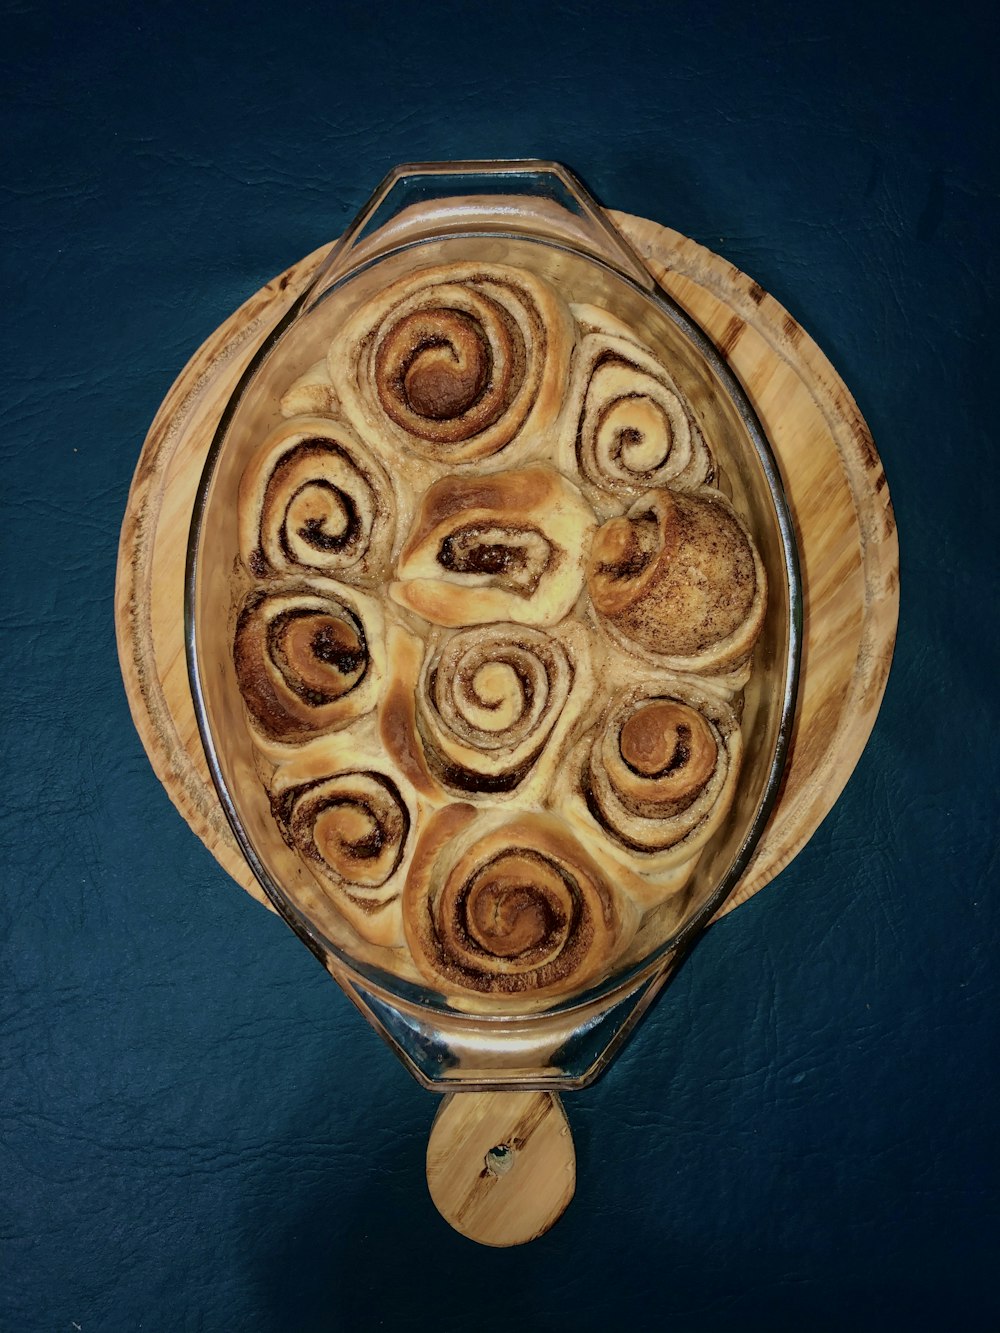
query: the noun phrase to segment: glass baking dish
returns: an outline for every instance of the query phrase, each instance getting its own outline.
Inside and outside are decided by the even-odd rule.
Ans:
[[[440,1090],[518,1088],[563,1089],[585,1085],[599,1074],[646,1007],[675,971],[738,882],[758,843],[779,790],[795,708],[802,604],[793,530],[774,457],[746,395],[707,337],[663,291],[576,176],[556,163],[519,161],[410,165],[391,172],[260,347],[223,412],[201,479],[190,529],[186,575],[185,638],[191,690],[206,757],[221,803],[243,853],[273,905],[423,1084]],[[247,460],[265,434],[281,421],[280,395],[322,357],[331,337],[355,309],[395,279],[431,265],[468,262],[512,265],[541,275],[568,300],[602,306],[637,330],[667,364],[714,447],[729,496],[752,530],[768,576],[769,607],[741,704],[745,755],[733,808],[697,864],[680,920],[646,922],[613,974],[583,991],[547,1004],[513,1002],[502,1012],[469,1012],[451,996],[435,991],[392,952],[363,942],[304,890],[307,872],[280,834],[261,778],[233,666],[233,609],[251,584],[238,556],[236,495]]]

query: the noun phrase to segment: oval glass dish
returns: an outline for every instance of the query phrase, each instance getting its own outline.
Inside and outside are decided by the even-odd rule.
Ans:
[[[577,179],[557,163],[517,162],[403,166],[390,174],[259,349],[222,415],[201,479],[189,533],[184,638],[193,700],[211,774],[234,835],[272,904],[425,1085],[476,1088],[580,1086],[595,1077],[737,884],[761,835],[779,790],[794,713],[801,623],[801,594],[792,526],[773,455],[746,396],[708,339],[663,292]],[[255,457],[295,413],[333,417],[341,408],[322,371],[329,348],[358,315],[429,268],[453,271],[526,274],[575,312],[604,311],[615,329],[627,326],[666,368],[716,461],[713,480],[752,535],[767,582],[767,606],[748,677],[729,684],[744,753],[729,808],[679,889],[631,911],[631,927],[605,965],[583,973],[580,985],[565,990],[481,995],[465,986],[432,983],[404,941],[384,939],[326,893],[289,835],[291,795],[309,788],[319,770],[297,760],[298,736],[280,736],[270,751],[256,743],[235,659],[243,649],[246,609],[267,592],[313,593],[323,582],[294,584],[295,557],[286,546],[257,570],[241,525]],[[361,619],[395,624],[365,707],[386,733],[387,681],[396,669],[409,622],[383,588],[369,583],[361,594],[346,588]],[[402,810],[400,875],[412,880],[413,845],[442,810],[414,799]],[[422,498],[418,495],[383,536],[396,577]],[[553,767],[550,790],[537,792],[526,818],[560,823],[558,772]],[[379,446],[389,492],[409,484],[406,457],[395,463],[383,440]],[[529,462],[554,470],[558,429],[541,434]],[[510,467],[501,445],[476,474],[487,479]],[[361,671],[339,638],[334,646],[349,670]],[[477,801],[453,797],[449,810],[476,810]],[[598,516],[602,521],[629,508],[627,498]],[[417,491],[438,474],[417,471]],[[317,523],[302,500],[305,529]],[[391,787],[378,779],[373,801]],[[337,772],[357,776],[345,759]],[[503,853],[503,821],[495,840]]]

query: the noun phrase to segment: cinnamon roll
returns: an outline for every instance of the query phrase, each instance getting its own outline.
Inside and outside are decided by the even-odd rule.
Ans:
[[[327,903],[367,942],[393,947],[402,944],[401,892],[417,814],[416,802],[398,777],[351,757],[350,746],[346,744],[310,755],[304,763],[278,770],[271,793],[271,806],[285,841],[301,858]]]
[[[437,812],[420,834],[403,891],[403,918],[407,942],[417,968],[435,988],[495,997],[515,997],[519,1007],[593,984],[610,970],[635,927],[628,903],[615,894],[590,856],[568,833],[560,820],[545,814],[522,814],[510,819],[491,811],[480,815],[471,805],[455,804]]]
[[[564,471],[576,471],[598,491],[626,499],[660,486],[687,488],[708,484],[716,473],[712,455],[691,412],[665,367],[626,325],[592,306],[572,307],[578,319],[587,330],[575,349],[560,448],[560,463]]]
[[[388,589],[394,601],[435,624],[450,627],[504,621],[546,626],[558,623],[573,606],[582,589],[586,554],[595,526],[594,514],[575,486],[549,467],[536,466],[483,476],[452,475],[441,479],[428,490],[397,562],[397,580]]]
[[[233,648],[237,680],[251,723],[261,744],[296,745],[347,724],[375,707],[384,677],[383,618],[378,602],[355,590],[318,579],[308,586],[297,581],[265,586],[248,594],[237,616]]]
[[[672,893],[682,882],[666,873],[683,863],[690,863],[729,813],[741,765],[742,743],[737,715],[729,704],[690,680],[667,676],[640,681],[610,701],[597,725],[578,748],[567,768],[557,799],[572,809],[574,825],[586,831],[589,840],[605,838],[614,855],[645,877],[662,877],[663,890]]]
[[[690,494],[657,489],[639,498],[624,516],[611,519],[596,531],[587,567],[588,588],[594,607],[616,636],[667,669],[722,675],[747,662],[762,628],[766,605],[766,580],[762,561],[746,529],[729,502],[716,490],[706,487]]]
[[[489,458],[521,438],[535,435],[553,423],[561,404],[575,328],[567,305],[546,282],[525,271],[496,265],[458,264],[429,268],[399,280],[359,309],[329,347],[328,362],[331,382],[347,416],[362,435],[378,438],[423,458],[454,464]]]
[[[344,423],[317,417],[298,417],[281,424],[261,445],[244,471],[239,490],[238,517],[241,558],[249,571],[259,577],[272,573],[315,573],[354,583],[380,583],[387,569],[394,526],[392,487],[382,466]]]
[[[523,625],[501,623],[465,629],[438,637],[423,659],[402,644],[392,650],[390,679],[381,708],[381,734],[389,754],[404,771],[415,762],[421,771],[414,784],[426,790],[429,783],[460,797],[492,795],[501,800],[513,794],[522,802],[547,793],[553,769],[562,757],[564,740],[590,697],[593,686],[586,633],[581,626],[568,625],[550,633]]]

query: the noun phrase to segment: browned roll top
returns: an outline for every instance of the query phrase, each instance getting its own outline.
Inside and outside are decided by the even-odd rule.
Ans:
[[[608,969],[621,943],[622,926],[612,893],[586,852],[553,816],[524,814],[505,822],[490,814],[480,817],[470,805],[447,806],[432,819],[419,839],[404,890],[404,927],[416,965],[432,983],[493,996],[524,994],[549,996],[584,985]]]
[[[427,490],[397,563],[398,580],[389,590],[394,600],[438,625],[455,626],[504,620],[543,625],[555,624],[567,614],[582,589],[585,553],[595,524],[593,512],[576,488],[552,468],[538,465],[482,477],[455,475],[440,479]]]
[[[714,768],[719,753],[716,738],[706,719],[689,706],[672,699],[657,699],[638,708],[622,726],[619,736],[619,751],[628,769],[639,777],[641,783],[656,782],[658,790],[657,804],[669,804],[675,807],[691,800],[703,787]]]
[[[403,766],[415,755],[442,787],[457,794],[503,794],[515,791],[532,771],[554,731],[559,732],[578,675],[566,645],[556,636],[525,626],[502,624],[465,629],[446,638],[427,656],[417,682],[399,681],[404,698],[389,698],[382,713],[393,712],[399,733],[383,725],[383,739],[398,763]]]
[[[372,659],[368,638],[357,605],[299,584],[251,593],[244,603],[237,619],[233,649],[235,670],[242,697],[256,728],[270,741],[292,745],[343,724],[373,707]]]
[[[514,388],[523,382],[526,360],[524,341],[516,325],[495,302],[485,299],[482,307],[493,318],[496,334],[503,334],[501,354],[495,358],[482,324],[462,311],[440,307],[422,310],[405,316],[392,326],[378,348],[375,365],[375,379],[382,405],[394,422],[429,442],[452,443],[471,437],[494,423],[511,405]]]
[[[302,416],[283,423],[270,434],[252,458],[241,479],[238,512],[241,554],[246,567],[258,578],[274,573],[323,575],[361,584],[377,581],[389,556],[394,519],[394,504],[389,479],[370,451],[342,422]]]
[[[487,458],[512,444],[527,428],[542,427],[555,419],[562,397],[575,328],[567,307],[548,284],[529,273],[497,265],[464,264],[430,268],[398,281],[355,312],[331,347],[328,361],[331,380],[347,415],[359,430],[372,430],[428,459],[458,462]]]
[[[336,462],[345,471],[356,472],[349,455],[332,439],[313,439],[288,452],[274,471],[266,491],[262,519],[264,526],[278,529],[277,539],[285,559],[301,564],[308,562],[321,567],[324,560],[335,554],[346,564],[354,562],[364,550],[369,535],[362,522],[358,504],[345,487],[340,487],[323,476],[323,464]],[[283,495],[291,482],[294,488],[287,498]]]
[[[664,866],[690,853],[716,827],[729,808],[741,757],[739,726],[731,706],[701,690],[693,682],[666,676],[660,681],[649,681],[610,703],[593,734],[580,777],[581,794],[595,823],[612,841],[635,852],[659,857]]]
[[[333,894],[335,904],[342,893],[366,910],[375,911],[387,900],[383,889],[402,861],[410,826],[409,812],[397,785],[387,775],[371,771],[346,771],[289,791],[274,801],[275,813],[291,845],[303,856],[320,884]]]
[[[720,493],[703,490],[689,494],[663,490],[647,493],[623,516],[603,524],[594,539],[587,571],[588,587],[595,608],[626,638],[649,652],[669,658],[695,658],[721,647],[720,661],[706,664],[723,668],[749,655],[763,621],[765,594],[763,568],[745,528]]]
[[[415,556],[432,536],[440,535],[442,545],[470,526],[462,524],[462,517],[471,513],[477,516],[476,526],[483,527],[492,519],[497,529],[506,526],[515,531],[526,513],[534,517],[554,502],[559,480],[549,469],[532,468],[480,477],[462,475],[440,479],[425,494],[415,523],[400,554],[400,563],[404,564]]]
[[[568,394],[567,423],[572,428],[571,449],[563,455],[598,491],[631,498],[658,486],[690,488],[709,483],[716,472],[713,457],[692,414],[666,368],[649,347],[640,343],[636,334],[605,313],[592,307],[573,307],[578,317],[589,330],[577,345]]]

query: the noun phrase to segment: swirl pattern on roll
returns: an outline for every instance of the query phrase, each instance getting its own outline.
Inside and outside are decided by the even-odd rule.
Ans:
[[[345,424],[324,418],[299,417],[283,423],[265,440],[244,471],[239,490],[238,512],[241,558],[248,569],[258,577],[273,573],[310,573],[361,583],[379,580],[386,572],[394,526],[392,488],[383,467]]]
[[[392,599],[435,624],[450,627],[507,620],[523,624],[554,625],[567,614],[582,590],[586,552],[595,527],[594,513],[576,488],[552,468],[537,466],[479,477],[447,476],[428,489],[397,563],[397,581],[389,587]]]
[[[700,430],[667,370],[648,347],[640,344],[632,332],[605,313],[590,307],[573,307],[590,328],[576,348],[567,400],[563,455],[564,463],[578,470],[594,487],[620,497],[635,497],[657,486],[692,487],[709,483],[715,475],[714,462]]]
[[[343,586],[317,580],[311,584],[285,583],[253,591],[245,600],[237,618],[233,650],[237,681],[250,718],[260,740],[281,745],[297,745],[349,723],[374,708],[384,673],[383,626],[381,610],[374,600]]]
[[[581,766],[580,791],[592,819],[610,839],[661,869],[694,855],[717,828],[731,806],[742,757],[741,731],[732,707],[690,682],[667,677],[635,687],[611,702],[594,733]]]
[[[590,695],[591,677],[586,637],[575,626],[556,634],[510,623],[465,629],[439,639],[423,661],[417,680],[410,678],[404,649],[395,653],[383,710],[382,736],[389,751],[403,770],[418,755],[429,777],[454,795],[506,795],[515,791],[525,800],[538,788],[545,789],[551,768],[560,758],[562,740]]]
[[[328,357],[331,383],[351,421],[362,434],[374,433],[427,459],[457,463],[487,458],[552,423],[561,405],[575,329],[568,307],[547,283],[528,272],[497,265],[459,264],[429,268],[397,281],[354,313],[331,346]]]
[[[332,905],[365,938],[378,943],[389,943],[398,927],[385,920],[386,909],[399,897],[401,871],[410,836],[411,813],[398,784],[386,774],[373,770],[347,769],[292,787],[272,797],[272,806],[287,843],[297,852]]]
[[[452,805],[436,813],[419,838],[403,892],[403,915],[407,941],[417,966],[432,985],[494,997],[547,998],[594,983],[610,969],[628,937],[629,927],[622,918],[618,901],[592,859],[554,816],[526,813],[509,820],[490,813],[480,815],[469,805]]]
[[[708,487],[689,493],[657,490],[640,497],[625,515],[610,520],[598,530],[591,549],[587,573],[588,587],[595,609],[622,639],[670,669],[721,674],[748,660],[762,628],[766,605],[766,577],[761,559],[742,521],[722,494]]]

